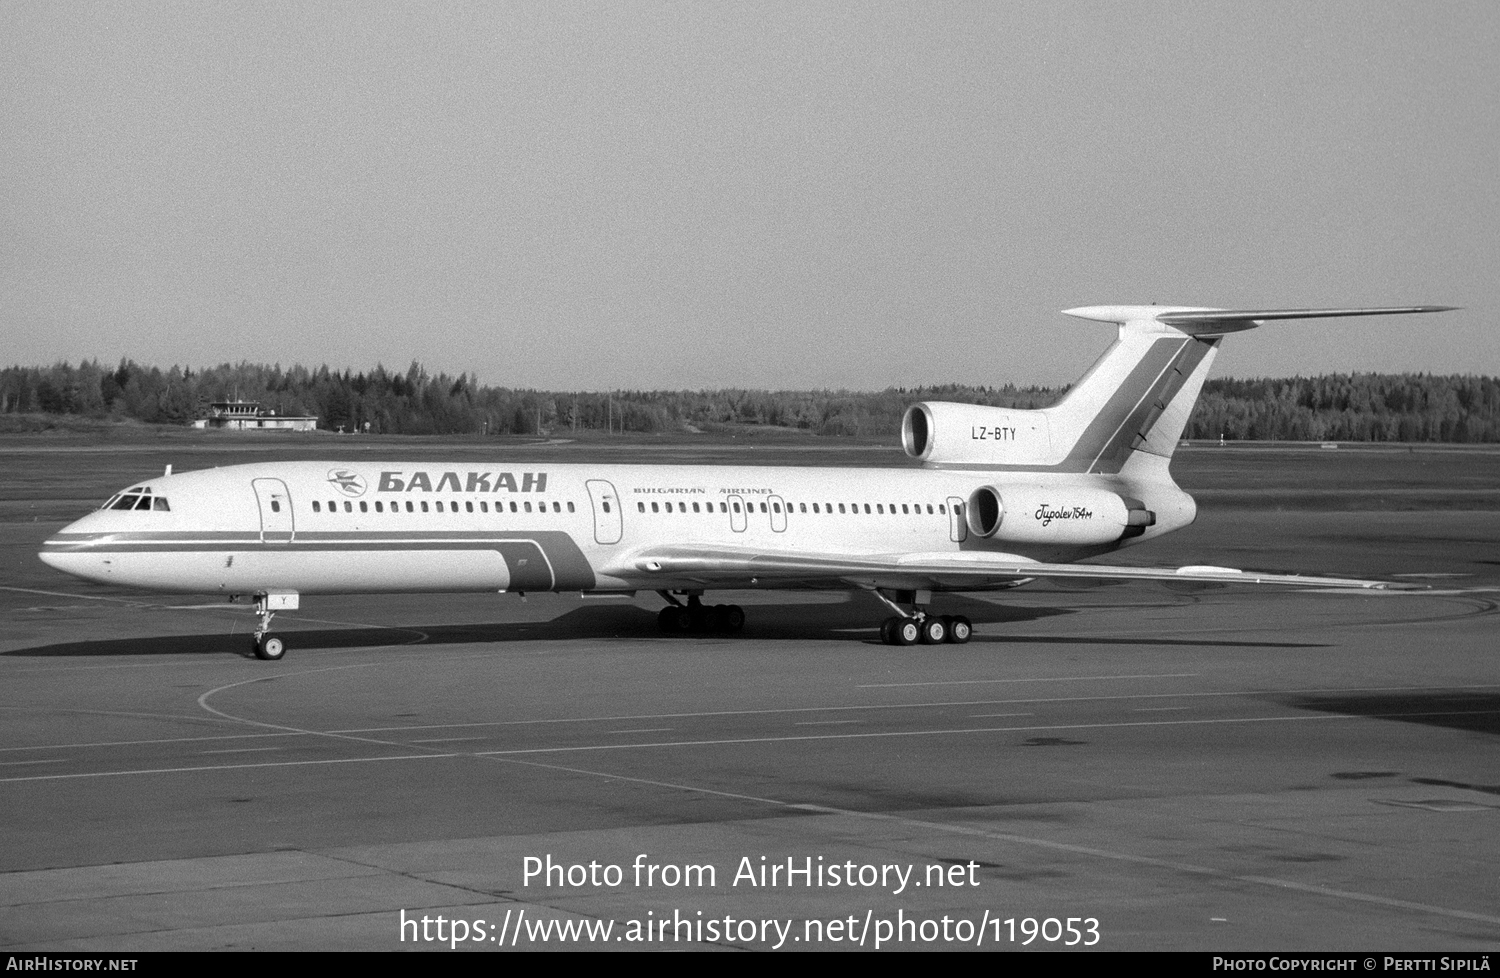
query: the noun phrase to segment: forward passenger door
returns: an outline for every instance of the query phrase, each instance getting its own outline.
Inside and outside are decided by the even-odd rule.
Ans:
[[[260,539],[262,543],[288,543],[292,541],[295,531],[294,520],[289,492],[283,480],[271,478],[252,479],[252,484],[258,504],[261,528]]]
[[[618,543],[623,535],[622,510],[615,487],[607,480],[587,480],[586,486],[591,502],[594,518],[594,536],[597,543],[606,545]]]

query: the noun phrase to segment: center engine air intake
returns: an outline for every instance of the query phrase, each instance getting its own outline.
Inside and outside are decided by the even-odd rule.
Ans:
[[[970,531],[978,536],[1008,543],[1045,543],[1083,545],[1112,543],[1143,534],[1147,526],[1155,525],[1155,515],[1138,500],[1100,489],[1025,485],[1021,486],[981,486],[970,494],[965,512]]]
[[[902,442],[906,453],[931,465],[955,464],[962,465],[1046,464],[1053,461],[1048,419],[1043,411],[1017,410],[977,405],[946,402],[921,402],[908,408],[902,420]]]

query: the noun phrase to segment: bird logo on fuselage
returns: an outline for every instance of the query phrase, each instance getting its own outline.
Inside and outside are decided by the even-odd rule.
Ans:
[[[367,487],[366,481],[362,476],[345,469],[334,469],[329,472],[327,481],[336,486],[344,495],[356,497],[363,495]]]

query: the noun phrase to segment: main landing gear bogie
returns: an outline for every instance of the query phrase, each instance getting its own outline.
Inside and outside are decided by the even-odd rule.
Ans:
[[[880,634],[883,643],[896,646],[951,644],[966,644],[972,636],[972,623],[965,616],[944,616],[926,615],[919,617],[897,615],[886,619],[881,625]]]
[[[692,595],[686,605],[674,602],[661,609],[658,615],[658,625],[662,631],[671,634],[684,634],[696,632],[713,632],[736,633],[743,628],[746,618],[744,610],[738,605],[703,605],[697,595]]]

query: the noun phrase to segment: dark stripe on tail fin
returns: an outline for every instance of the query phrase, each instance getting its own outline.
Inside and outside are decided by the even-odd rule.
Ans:
[[[1188,339],[1184,341],[1161,340],[1152,346],[1172,348],[1171,360],[1150,382],[1145,391],[1121,420],[1114,400],[1101,412],[1069,455],[1070,459],[1091,454],[1085,472],[1118,473],[1133,452],[1142,449],[1163,413],[1217,344],[1218,340]],[[1096,452],[1090,434],[1108,427],[1112,422],[1116,426]],[[1119,394],[1126,395],[1140,388],[1128,383]],[[1148,365],[1149,357],[1137,369]],[[1175,434],[1169,443],[1175,442]]]

